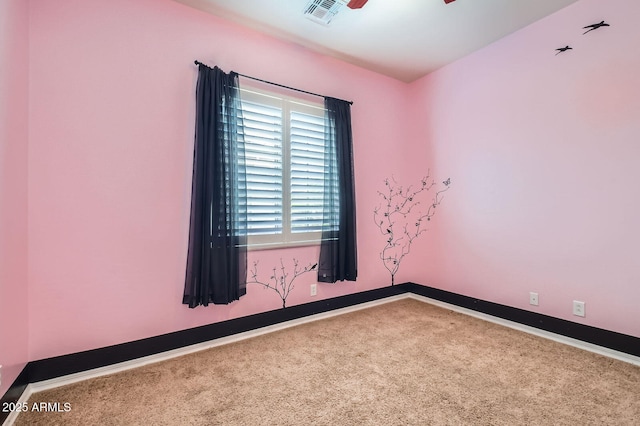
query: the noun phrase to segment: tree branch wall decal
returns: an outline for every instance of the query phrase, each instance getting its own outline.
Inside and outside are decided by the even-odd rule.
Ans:
[[[450,178],[441,183],[445,188],[436,191],[426,211],[412,214],[415,210],[419,210],[421,194],[429,191],[436,185],[434,181],[430,181],[430,170],[427,175],[421,179],[420,185],[416,189],[411,185],[405,188],[397,183],[394,178],[384,180],[385,186],[384,192],[377,191],[382,200],[381,204],[374,209],[374,221],[380,232],[386,239],[384,247],[380,253],[380,257],[391,276],[391,285],[395,285],[395,276],[399,269],[402,261],[410,252],[413,242],[426,231],[424,227],[424,222],[430,222],[443,198],[443,193],[449,189],[451,182]]]
[[[258,273],[257,269],[258,265],[258,261],[254,261],[253,266],[250,272],[251,276],[251,281],[247,280],[247,284],[257,284],[262,285],[264,289],[269,289],[275,291],[281,299],[283,308],[286,308],[286,301],[289,295],[294,288],[294,280],[301,275],[314,270],[317,266],[317,263],[312,265],[310,264],[301,269],[300,269],[298,260],[294,258],[293,261],[294,266],[293,275],[289,281],[286,280],[290,275],[286,270],[282,258],[280,260],[281,268],[273,267],[272,274],[267,282],[261,281],[258,278]]]

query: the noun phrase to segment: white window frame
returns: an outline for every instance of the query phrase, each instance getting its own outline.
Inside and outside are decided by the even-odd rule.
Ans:
[[[257,250],[318,245],[321,240],[321,232],[291,232],[291,157],[290,124],[291,111],[317,116],[324,120],[325,112],[324,104],[320,102],[312,102],[291,96],[284,95],[253,87],[241,87],[241,99],[260,104],[280,108],[282,112],[282,212],[282,233],[274,234],[248,235],[247,242],[248,250]]]

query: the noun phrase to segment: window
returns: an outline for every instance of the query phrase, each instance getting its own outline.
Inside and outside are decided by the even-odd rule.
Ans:
[[[320,103],[314,104],[290,98],[242,88],[241,95],[242,99],[247,189],[247,208],[249,245],[253,247],[279,247],[289,245],[302,245],[320,241],[321,235],[324,182],[324,106]]]

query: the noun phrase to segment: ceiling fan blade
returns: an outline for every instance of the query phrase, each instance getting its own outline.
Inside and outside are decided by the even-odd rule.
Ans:
[[[448,4],[456,0],[444,0],[445,4]]]
[[[359,9],[363,7],[367,2],[369,0],[351,0],[346,6],[352,9]]]

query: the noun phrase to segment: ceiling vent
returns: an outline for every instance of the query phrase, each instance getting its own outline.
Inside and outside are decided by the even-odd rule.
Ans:
[[[347,0],[310,0],[304,10],[304,16],[313,21],[328,26],[333,18],[343,6],[347,4]]]

